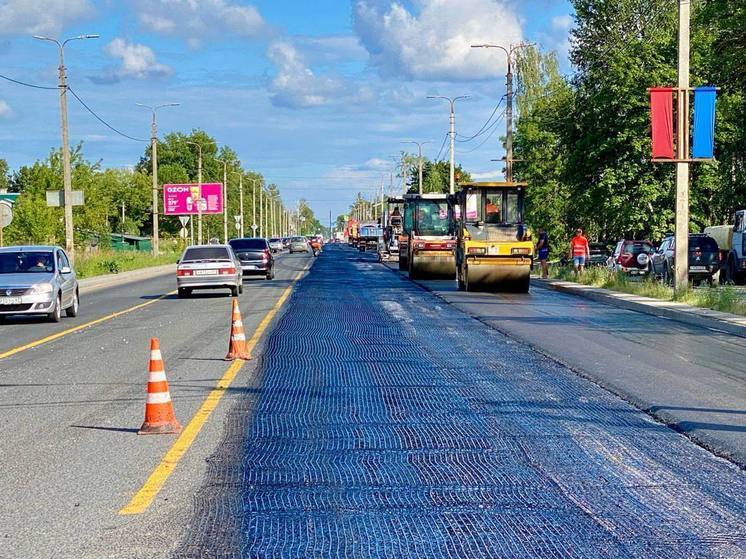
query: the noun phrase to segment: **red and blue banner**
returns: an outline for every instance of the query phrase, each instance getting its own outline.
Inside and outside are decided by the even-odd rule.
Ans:
[[[673,114],[673,88],[654,88],[650,90],[651,106],[652,153],[653,159],[674,159],[674,137]]]
[[[699,159],[712,159],[714,156],[714,142],[717,88],[713,87],[697,87],[694,92],[693,142],[692,145],[692,158]]]

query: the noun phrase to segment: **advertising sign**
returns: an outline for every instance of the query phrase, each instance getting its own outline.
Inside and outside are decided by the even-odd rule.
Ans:
[[[164,215],[198,215],[198,200],[204,200],[202,214],[223,214],[222,183],[205,183],[200,186],[196,184],[165,184],[163,188],[164,206]]]

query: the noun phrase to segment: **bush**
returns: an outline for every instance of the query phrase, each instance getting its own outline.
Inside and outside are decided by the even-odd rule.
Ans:
[[[77,255],[75,266],[76,275],[80,278],[84,278],[107,274],[115,274],[127,271],[149,267],[175,263],[180,255],[174,252],[163,253],[156,257],[148,252],[130,251],[126,252],[106,251],[100,251],[95,253],[82,253]]]

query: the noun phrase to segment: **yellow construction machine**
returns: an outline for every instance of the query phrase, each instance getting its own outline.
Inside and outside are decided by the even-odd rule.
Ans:
[[[408,270],[410,279],[419,279],[443,277],[453,278],[455,274],[455,250],[456,240],[453,234],[451,208],[446,194],[431,193],[427,194],[404,194],[404,218],[403,229],[405,238],[404,243],[400,242],[400,268],[403,260]],[[402,258],[402,251],[406,251],[406,256]]]
[[[530,233],[523,220],[526,183],[508,182],[461,183],[461,191],[454,195],[452,202],[457,209],[454,213],[454,225],[457,235],[456,261],[459,290],[471,291],[475,290],[528,292],[530,284],[530,274],[533,262],[534,248]]]

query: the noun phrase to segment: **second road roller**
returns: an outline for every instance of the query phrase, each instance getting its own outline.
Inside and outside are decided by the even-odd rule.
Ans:
[[[451,207],[446,194],[431,193],[429,194],[405,194],[404,199],[404,221],[403,228],[406,238],[405,247],[400,244],[400,252],[406,249],[407,255],[403,260],[400,256],[400,262],[405,261],[410,278],[417,279],[445,277],[454,279],[456,271],[455,256],[456,239],[453,233]]]

